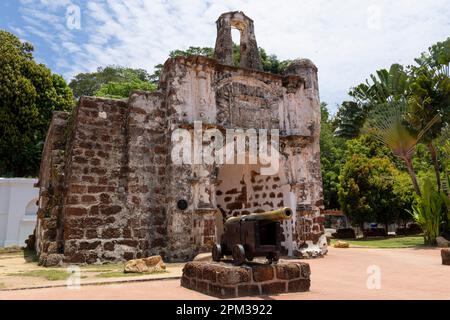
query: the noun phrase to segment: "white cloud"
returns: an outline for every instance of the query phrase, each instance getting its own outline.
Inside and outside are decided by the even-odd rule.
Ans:
[[[430,45],[449,36],[450,24],[450,0],[425,1],[419,0],[375,0],[369,1],[347,0],[287,0],[283,1],[259,0],[204,1],[200,0],[95,0],[81,6],[82,20],[82,30],[68,30],[65,26],[65,8],[71,4],[77,4],[77,0],[39,1],[22,0],[22,13],[29,28],[22,28],[51,42],[54,50],[54,63],[61,67],[60,71],[68,78],[81,71],[93,71],[99,66],[110,64],[124,65],[152,70],[157,63],[164,62],[171,50],[196,46],[214,46],[216,29],[215,21],[221,13],[233,10],[242,10],[254,20],[258,45],[282,59],[307,57],[313,60],[319,68],[320,87],[322,100],[328,102],[333,106],[345,99],[349,88],[363,81],[378,68],[386,67],[395,62],[408,64]]]

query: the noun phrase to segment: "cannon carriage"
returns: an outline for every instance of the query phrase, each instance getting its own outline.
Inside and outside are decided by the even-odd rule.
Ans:
[[[286,207],[281,209],[260,213],[255,213],[238,217],[229,218],[224,225],[224,232],[219,242],[214,245],[212,251],[212,257],[214,261],[219,262],[225,256],[232,256],[234,265],[240,265],[246,261],[252,261],[254,257],[265,256],[270,263],[279,261],[279,254],[281,250],[281,221],[291,219],[293,215],[292,209]]]

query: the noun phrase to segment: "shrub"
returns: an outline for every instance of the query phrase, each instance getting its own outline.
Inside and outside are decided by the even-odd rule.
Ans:
[[[442,217],[442,211],[445,207],[444,198],[446,195],[442,192],[437,191],[429,178],[426,178],[423,187],[423,191],[421,196],[417,196],[412,208],[411,214],[413,218],[422,228],[424,232],[424,241],[426,245],[436,245],[436,237],[439,236]]]

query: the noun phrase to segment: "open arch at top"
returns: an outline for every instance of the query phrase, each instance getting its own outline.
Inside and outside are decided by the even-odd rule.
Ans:
[[[244,13],[236,11],[237,12],[229,12],[221,15],[217,21],[217,36],[214,57],[224,64],[233,65],[233,41],[232,28],[238,29],[240,32],[239,40],[240,48],[240,67],[249,69],[262,70],[262,66],[254,30],[253,20],[246,16]]]

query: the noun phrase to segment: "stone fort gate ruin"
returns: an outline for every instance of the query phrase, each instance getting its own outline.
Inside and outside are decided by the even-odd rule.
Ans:
[[[198,56],[173,58],[166,61],[161,77],[158,92],[135,92],[126,100],[118,100],[82,97],[72,114],[55,111],[45,144],[38,185],[40,192],[38,219],[35,235],[35,245],[42,264],[48,266],[66,263],[92,263],[126,260],[160,253],[166,261],[185,261],[193,258],[197,253],[208,250],[221,233],[223,222],[227,217],[288,206],[295,210],[294,220],[284,223],[282,245],[287,255],[315,256],[326,252],[326,244],[320,212],[323,204],[319,146],[320,114],[317,69],[311,61],[306,59],[294,60],[282,75],[263,72],[254,32],[253,21],[240,11],[222,14],[216,23],[218,32],[214,59]],[[194,131],[194,121],[201,121],[204,128],[278,129],[280,133],[280,168],[277,174],[270,176],[261,175],[260,166],[247,164],[235,165],[177,165],[171,161],[172,131],[181,128]],[[241,52],[240,67],[232,66],[232,27],[241,30]]]

